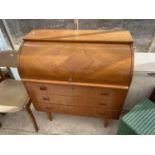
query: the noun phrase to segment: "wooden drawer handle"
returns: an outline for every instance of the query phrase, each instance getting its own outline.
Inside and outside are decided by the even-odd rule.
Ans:
[[[48,97],[43,97],[42,99],[46,101],[49,101],[51,99]]]
[[[47,90],[47,87],[45,86],[40,86],[40,90]]]
[[[105,96],[109,95],[109,93],[103,92],[101,92],[100,95],[105,95]]]
[[[99,103],[99,105],[104,105],[104,106],[108,104],[106,103]]]

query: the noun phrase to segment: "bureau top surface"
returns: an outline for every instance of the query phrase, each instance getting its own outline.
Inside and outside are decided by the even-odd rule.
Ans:
[[[41,41],[55,41],[80,42],[101,42],[120,43],[132,43],[133,41],[132,37],[129,31],[125,30],[117,30],[113,29],[109,30],[63,30],[47,29],[43,29],[39,30],[39,29],[37,30],[33,30],[25,36],[24,40]]]

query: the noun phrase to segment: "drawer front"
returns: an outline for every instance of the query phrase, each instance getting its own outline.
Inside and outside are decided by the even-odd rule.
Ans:
[[[97,97],[108,98],[111,93],[109,90],[110,89],[94,88],[75,86],[70,86],[49,84],[50,85],[44,84],[33,84],[34,89],[37,93],[57,95],[72,96],[80,97],[81,96],[88,96]]]
[[[92,98],[88,96],[78,97],[64,96],[43,94],[44,95],[41,94],[37,95],[36,101],[38,104],[38,102],[43,104],[47,104],[52,105],[50,104],[63,105],[67,105],[84,106],[108,106],[109,101],[107,100],[109,99],[96,98]]]
[[[53,112],[64,113],[72,114],[83,115],[89,116],[93,115],[92,116],[98,115],[102,116],[100,115],[104,115],[105,110],[104,108],[88,107],[73,106],[63,105],[38,105],[38,106],[42,112],[43,111]]]
[[[118,119],[120,115],[120,111],[112,110],[114,111],[108,111],[103,108],[87,107],[80,107],[72,106],[56,105],[52,105],[50,106],[46,105],[42,106],[38,104],[37,104],[35,108],[40,111],[47,112],[53,112],[65,114],[71,114],[85,116],[103,117],[106,115],[109,118],[114,119]]]

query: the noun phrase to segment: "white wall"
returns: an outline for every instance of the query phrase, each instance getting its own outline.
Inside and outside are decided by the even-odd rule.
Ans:
[[[149,97],[152,91],[152,90],[155,86],[155,76],[150,76],[146,73],[154,72],[155,74],[155,53],[135,53],[135,57],[134,71],[133,77],[130,89],[125,102],[124,109],[129,109],[133,107],[138,101],[146,97]]]

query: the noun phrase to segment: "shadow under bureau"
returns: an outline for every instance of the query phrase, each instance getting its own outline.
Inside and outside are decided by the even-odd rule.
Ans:
[[[25,36],[24,41],[20,49],[18,60],[18,70],[36,110],[50,113],[54,112],[79,115],[87,116],[102,117],[104,118],[104,124],[106,127],[109,119],[118,119],[121,113],[122,108],[131,82],[133,70],[133,52],[132,45],[133,41],[130,33],[124,30],[120,31],[121,30],[55,30],[48,29],[44,30],[34,30]]]

